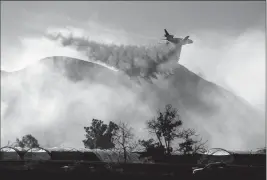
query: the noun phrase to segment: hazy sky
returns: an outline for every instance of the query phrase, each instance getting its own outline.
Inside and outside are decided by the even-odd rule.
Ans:
[[[52,47],[50,42],[43,37],[44,32],[62,31],[67,29],[76,33],[86,34],[100,41],[128,44],[158,43],[163,35],[163,29],[167,28],[170,32],[182,37],[190,35],[194,43],[183,48],[180,63],[196,73],[201,73],[206,79],[221,85],[242,97],[254,105],[263,109],[265,90],[265,11],[266,5],[264,1],[258,2],[249,1],[237,2],[198,2],[194,1],[190,2],[94,2],[59,1],[55,2],[25,2],[14,2],[1,2],[1,69],[12,70],[24,67],[29,63],[45,56],[60,55],[82,57],[79,53],[67,51]]]

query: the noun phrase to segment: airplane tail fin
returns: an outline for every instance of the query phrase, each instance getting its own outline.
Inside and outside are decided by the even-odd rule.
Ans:
[[[165,37],[169,36],[169,34],[167,30],[165,29],[164,28],[165,33]]]

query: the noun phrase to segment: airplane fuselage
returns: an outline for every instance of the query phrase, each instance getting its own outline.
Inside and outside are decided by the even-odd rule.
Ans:
[[[179,38],[174,38],[174,37],[170,35],[171,36],[167,36],[166,39],[167,41],[172,42],[172,43],[177,45],[177,44],[181,43],[181,45],[184,45],[193,43],[193,41],[192,40],[187,38],[183,39]]]

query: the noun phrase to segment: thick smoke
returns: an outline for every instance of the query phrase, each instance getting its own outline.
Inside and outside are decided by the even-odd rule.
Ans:
[[[186,127],[195,128],[204,138],[209,140],[210,147],[220,147],[232,149],[252,149],[264,144],[264,127],[262,126],[264,119],[248,105],[244,103],[237,97],[217,86],[204,80],[185,68],[177,65],[178,57],[180,53],[180,47],[170,47],[162,46],[150,47],[109,45],[92,41],[88,38],[82,36],[78,37],[68,34],[58,33],[54,34],[47,34],[50,43],[54,42],[58,46],[70,49],[86,59],[83,61],[71,58],[59,57],[48,58],[34,64],[23,70],[6,75],[2,77],[1,88],[1,114],[3,130],[2,134],[3,144],[27,133],[33,133],[43,146],[63,146],[81,147],[84,136],[83,126],[88,125],[93,117],[107,121],[127,121],[135,128],[136,134],[144,138],[147,134],[144,128],[144,122],[154,116],[157,109],[162,108],[169,103],[178,108]],[[93,65],[87,61],[99,61],[120,70],[115,71],[102,67]]]
[[[145,97],[140,98],[138,92],[142,91],[141,87],[136,85],[136,83],[127,83],[128,79],[123,81],[124,76],[119,72],[109,80],[109,72],[104,67],[98,72],[86,74],[91,77],[90,82],[83,80],[78,82],[74,82],[61,71],[67,71],[71,73],[75,71],[74,64],[69,67],[73,69],[64,70],[65,62],[63,58],[61,63],[57,63],[57,69],[55,64],[48,65],[49,59],[33,64],[27,68],[14,73],[2,79],[2,107],[7,107],[2,110],[2,125],[6,128],[2,131],[4,140],[11,140],[24,134],[30,132],[36,135],[41,142],[47,146],[56,146],[71,143],[72,146],[81,146],[81,141],[83,138],[83,126],[87,125],[92,118],[98,118],[107,121],[111,120],[116,121],[132,121],[134,126],[138,132],[143,128],[144,121],[152,117],[155,110],[142,101]],[[150,80],[157,77],[157,73],[160,72],[160,65],[166,63],[168,59],[175,60],[175,53],[179,48],[174,48],[170,51],[165,49],[165,56],[157,54],[158,61],[154,61],[153,54],[154,56],[156,51],[142,47],[133,46],[129,47],[102,44],[85,40],[81,38],[74,41],[70,38],[61,40],[62,46],[73,46],[91,61],[99,61],[110,66],[113,64],[116,68],[125,72],[131,77],[143,75],[144,80]],[[77,66],[77,72],[81,73],[83,66]],[[80,132],[78,138],[72,135],[77,131]],[[90,67],[84,71],[94,71]],[[111,86],[108,85],[109,81],[113,81]],[[82,61],[77,61],[78,64]],[[164,50],[160,53],[163,54]],[[58,36],[54,39],[58,39]]]
[[[88,37],[83,37],[82,34],[78,35],[70,32],[58,33],[54,33],[46,34],[46,37],[51,40],[55,41],[59,43],[64,47],[71,47],[84,54],[88,56],[88,59],[95,61],[100,61],[100,62],[120,70],[124,72],[131,77],[141,77],[149,81],[152,81],[152,79],[157,79],[157,75],[163,74],[168,75],[177,65],[182,47],[180,44],[176,45],[164,46],[165,45],[151,47],[130,45],[125,46],[123,45],[108,44],[100,43],[93,41]]]
[[[4,140],[12,140],[16,137],[22,136],[26,133],[31,133],[37,137],[44,146],[58,146],[60,145],[82,147],[81,141],[84,137],[83,127],[89,124],[92,118],[98,118],[107,121],[111,120],[116,121],[120,120],[128,121],[127,117],[134,117],[130,120],[136,121],[139,119],[147,119],[151,114],[149,113],[150,109],[145,104],[141,103],[139,99],[134,92],[138,90],[128,88],[120,84],[122,80],[119,75],[114,74],[112,86],[108,84],[111,80],[105,77],[110,75],[108,71],[104,71],[89,73],[93,77],[86,80],[79,81],[68,78],[64,71],[65,61],[59,63],[57,68],[52,67],[45,63],[39,63],[20,72],[2,79],[2,98],[1,103],[2,107],[6,107],[2,116],[3,135]],[[44,61],[50,62],[48,58]]]

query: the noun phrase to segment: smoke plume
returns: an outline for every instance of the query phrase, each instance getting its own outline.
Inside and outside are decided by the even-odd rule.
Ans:
[[[2,145],[8,141],[29,133],[33,134],[43,146],[63,146],[82,147],[84,136],[83,126],[88,126],[93,117],[107,122],[111,120],[116,122],[123,121],[129,122],[134,129],[137,136],[143,138],[149,137],[144,126],[145,121],[155,116],[158,109],[162,109],[165,105],[170,103],[178,109],[186,127],[195,128],[200,135],[209,140],[209,147],[221,147],[229,149],[252,149],[264,145],[264,118],[247,103],[231,93],[220,87],[203,79],[177,63],[181,47],[176,46],[160,46],[149,47],[133,45],[120,45],[95,42],[82,34],[55,32],[51,32],[42,37],[42,41],[31,41],[32,47],[42,42],[45,48],[34,55],[35,60],[28,67],[17,72],[7,73],[1,77],[1,102],[2,136]],[[61,50],[54,55],[52,48]],[[36,62],[37,57],[42,60]],[[90,62],[98,62],[99,65]],[[49,53],[43,52],[45,50]]]

